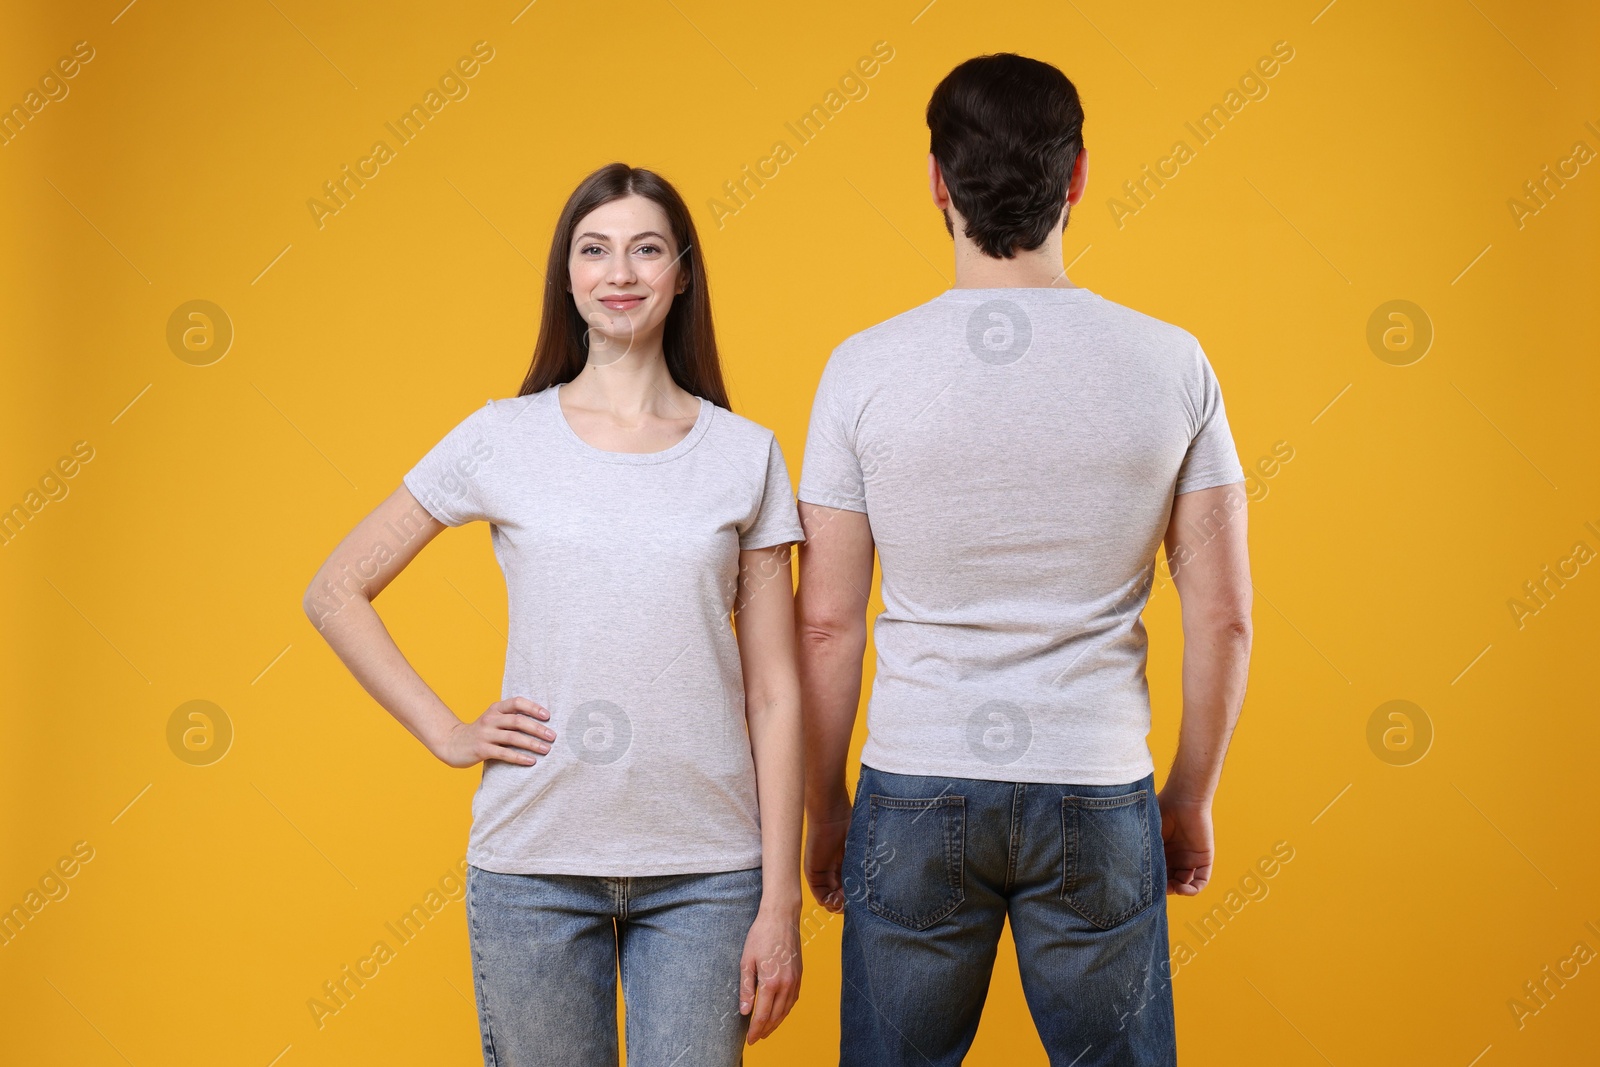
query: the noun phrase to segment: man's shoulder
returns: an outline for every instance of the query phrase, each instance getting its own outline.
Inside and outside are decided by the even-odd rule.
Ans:
[[[1095,303],[1094,312],[1108,334],[1126,336],[1129,342],[1170,351],[1179,356],[1191,355],[1199,346],[1198,338],[1189,331],[1173,323],[1101,296]]]
[[[922,333],[938,316],[939,306],[946,293],[942,293],[928,301],[924,301],[884,320],[850,335],[834,347],[834,363],[849,363],[860,359],[862,355],[898,347],[899,343],[913,334]]]
[[[952,290],[851,335],[836,346],[829,359],[830,373],[840,385],[898,375],[895,356],[925,360],[929,346],[961,349],[968,343],[972,314],[984,311],[984,301],[993,302],[991,292]],[[1190,372],[1201,347],[1198,337],[1183,327],[1086,290],[1081,290],[1082,298],[1058,305],[1027,299],[1018,310],[1028,317],[1035,339],[1089,333],[1105,350],[1156,360],[1180,372]]]
[[[986,302],[993,302],[991,291],[950,289],[931,299],[849,336],[835,348],[834,354],[845,357],[899,343],[911,336],[926,335],[926,331],[964,326],[972,305],[980,307]],[[1023,310],[1031,317],[1044,317],[1054,312],[1079,322],[1099,325],[1109,331],[1124,333],[1187,351],[1198,345],[1197,338],[1183,327],[1084,289],[1080,291],[1087,299],[1057,306],[1027,301]]]

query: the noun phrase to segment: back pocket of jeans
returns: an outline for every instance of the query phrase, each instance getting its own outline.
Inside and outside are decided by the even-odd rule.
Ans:
[[[874,914],[916,931],[926,929],[954,912],[963,900],[965,797],[950,794],[928,799],[869,796],[864,877],[867,909]]]
[[[1062,896],[1073,909],[1098,928],[1109,930],[1150,905],[1153,899],[1152,845],[1147,810],[1148,791],[1143,790],[1114,797],[1064,797],[1061,804],[1065,857]]]

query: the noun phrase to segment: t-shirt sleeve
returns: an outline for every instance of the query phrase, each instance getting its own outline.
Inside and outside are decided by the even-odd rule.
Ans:
[[[1199,423],[1176,479],[1175,495],[1243,481],[1244,475],[1227,420],[1220,384],[1204,352],[1197,344],[1196,355],[1199,366],[1199,395],[1196,399]]]
[[[494,457],[496,441],[493,431],[494,405],[490,400],[457,424],[403,476],[402,482],[423,507],[440,522],[452,527],[476,520],[493,521],[484,476]]]
[[[824,368],[813,402],[804,454],[798,498],[806,503],[866,513],[863,470],[854,443],[852,405],[845,393],[842,373],[836,353]]]
[[[750,550],[803,541],[804,535],[799,519],[787,468],[780,446],[775,437],[770,436],[764,480],[759,507],[750,522],[739,531],[740,550]]]

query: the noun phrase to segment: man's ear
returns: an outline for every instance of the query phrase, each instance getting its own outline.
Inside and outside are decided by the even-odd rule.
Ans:
[[[935,206],[945,212],[950,206],[951,200],[942,174],[942,170],[935,156],[931,152],[928,157],[930,193]]]
[[[1087,147],[1081,148],[1075,159],[1070,178],[1067,196],[1067,203],[1069,207],[1078,203],[1082,198],[1086,185],[1088,165],[1087,160]]]

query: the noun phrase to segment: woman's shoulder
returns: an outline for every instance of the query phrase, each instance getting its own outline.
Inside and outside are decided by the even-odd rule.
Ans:
[[[720,438],[759,451],[763,458],[775,437],[774,432],[764,425],[749,418],[735,413],[708,400],[712,407],[712,428]]]
[[[534,393],[517,396],[486,399],[483,403],[466,417],[487,427],[504,428],[523,420],[536,417],[535,414],[549,398],[549,389]]]

